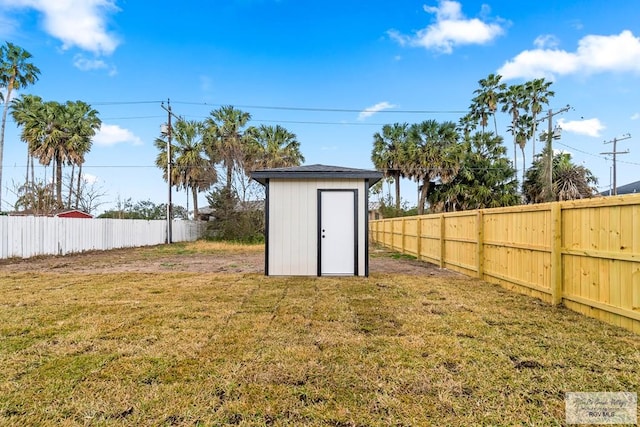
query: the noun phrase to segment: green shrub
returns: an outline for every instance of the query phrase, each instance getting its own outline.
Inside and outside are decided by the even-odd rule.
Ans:
[[[265,227],[264,214],[261,210],[255,209],[239,209],[239,201],[235,193],[223,187],[212,191],[207,197],[213,212],[213,220],[208,223],[206,237],[209,239],[216,240],[235,241],[245,243],[256,243],[264,241],[264,231]]]

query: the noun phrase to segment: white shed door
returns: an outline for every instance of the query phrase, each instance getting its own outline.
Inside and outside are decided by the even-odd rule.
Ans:
[[[356,208],[357,192],[352,190],[343,191],[321,190],[319,194],[320,212],[319,231],[320,257],[319,262],[320,268],[319,275],[356,275],[356,239],[357,225]]]

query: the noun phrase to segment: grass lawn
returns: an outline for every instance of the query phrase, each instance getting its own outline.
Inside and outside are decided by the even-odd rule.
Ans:
[[[374,274],[369,278],[307,278],[265,277],[259,274],[210,274],[178,272],[89,274],[44,272],[0,272],[0,425],[112,425],[375,426],[564,425],[565,391],[640,391],[640,335],[475,280],[430,276]],[[176,257],[211,249],[205,244],[177,244],[157,250],[164,256],[176,250]]]

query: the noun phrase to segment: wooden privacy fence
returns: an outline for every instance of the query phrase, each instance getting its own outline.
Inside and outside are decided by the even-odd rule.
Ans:
[[[155,245],[164,243],[166,239],[166,221],[157,220],[105,219],[94,219],[24,216],[0,216],[0,259],[15,257],[27,258],[40,255],[63,255],[75,252]],[[205,223],[197,221],[172,221],[172,241],[195,241],[204,234]]]
[[[389,248],[464,274],[497,284],[509,289],[539,298],[551,304],[562,304],[575,311],[640,333],[640,195],[621,196],[552,203],[378,220],[370,222],[370,239]]]

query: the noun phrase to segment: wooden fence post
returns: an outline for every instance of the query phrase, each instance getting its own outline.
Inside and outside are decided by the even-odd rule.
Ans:
[[[477,222],[477,251],[476,255],[477,259],[477,277],[482,280],[484,273],[484,236],[483,215],[483,211],[479,209],[477,212],[476,220]]]
[[[445,218],[444,214],[440,214],[440,264],[440,268],[444,268],[445,264]]]
[[[402,218],[401,221],[401,253],[404,254],[405,254],[405,235],[406,231],[405,218]]]
[[[421,218],[419,215],[416,219],[416,232],[417,238],[416,236],[417,242],[416,240],[417,252],[417,259],[421,261],[421,243],[422,239],[421,232]]]
[[[550,280],[552,303],[554,305],[561,304],[563,296],[562,289],[562,222],[561,214],[562,216],[561,205],[558,201],[551,205],[551,259]]]
[[[385,218],[383,221],[382,235],[383,237],[383,244],[385,247],[389,247],[389,244],[387,243],[388,237],[388,233],[387,231],[389,220]]]

